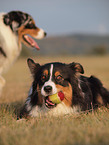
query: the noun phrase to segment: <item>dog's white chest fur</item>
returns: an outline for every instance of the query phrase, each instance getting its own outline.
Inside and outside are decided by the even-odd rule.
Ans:
[[[18,45],[18,39],[17,35],[15,35],[12,31],[10,27],[5,25],[2,18],[2,15],[0,15],[0,46],[6,54],[7,57],[3,59],[0,60],[0,75],[3,71],[5,72],[13,63],[19,55],[21,50]]]
[[[55,108],[51,109],[48,109],[45,105],[44,103],[42,107],[37,106],[33,107],[29,114],[29,115],[33,117],[37,117],[41,115],[57,116],[65,115],[73,113],[78,113],[79,109],[78,111],[78,106],[74,107],[68,107],[63,103],[58,104]]]

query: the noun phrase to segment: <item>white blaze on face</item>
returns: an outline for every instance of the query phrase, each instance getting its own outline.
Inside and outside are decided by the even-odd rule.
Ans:
[[[53,64],[51,64],[50,71],[50,76],[48,81],[44,83],[43,87],[42,85],[41,93],[44,97],[45,96],[51,95],[57,93],[57,89],[55,84],[52,80],[53,74]],[[51,86],[52,87],[52,91],[49,93],[47,93],[43,90],[45,89],[43,88],[47,86]]]
[[[37,39],[41,39],[45,37],[45,33],[43,29],[40,29],[38,32],[37,36],[33,37]]]

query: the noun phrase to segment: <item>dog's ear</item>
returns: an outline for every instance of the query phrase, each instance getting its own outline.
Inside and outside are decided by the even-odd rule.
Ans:
[[[13,31],[17,31],[18,29],[19,23],[12,18],[14,17],[10,17],[10,14],[6,14],[5,16],[4,14],[4,22],[7,26],[8,24],[12,30]]]
[[[12,22],[11,26],[13,31],[17,31],[19,26],[19,23],[15,21],[12,21]]]
[[[10,25],[10,21],[9,14],[4,15],[4,19],[3,17],[4,22],[6,25]]]
[[[33,77],[34,77],[37,72],[40,68],[40,64],[34,62],[32,59],[28,58],[27,61],[28,66]]]
[[[73,71],[78,72],[82,74],[84,74],[84,70],[82,65],[78,63],[73,62],[69,64],[69,66]]]
[[[12,11],[10,12],[6,14],[5,14],[3,19],[5,24],[11,26],[9,27],[13,30],[11,31],[17,31],[20,26],[24,24],[27,19],[28,21],[28,16],[29,18],[28,14],[18,11]]]

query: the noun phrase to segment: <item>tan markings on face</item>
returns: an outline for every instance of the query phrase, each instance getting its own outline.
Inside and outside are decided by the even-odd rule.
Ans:
[[[63,101],[61,102],[65,102],[63,103],[67,106],[71,106],[72,104],[72,88],[70,84],[70,82],[67,87],[64,87],[60,85],[56,85],[57,91],[57,92],[62,91],[63,92],[65,97]]]
[[[102,98],[99,94],[97,97],[97,102],[102,105],[104,105],[104,103]]]
[[[61,75],[59,71],[56,71],[55,73],[55,77],[58,77],[56,76]]]
[[[44,70],[43,73],[44,75],[48,76],[48,70]]]
[[[22,36],[26,34],[28,34],[33,37],[35,37],[39,34],[37,33],[41,30],[39,28],[35,29],[25,29],[25,26],[21,26],[18,30],[18,37],[19,35],[18,42],[19,46],[20,46],[22,41],[25,45],[30,46],[23,40]]]
[[[39,87],[39,85],[37,85],[38,98],[38,100],[37,105],[42,106],[43,104],[43,100],[41,95],[41,91]]]

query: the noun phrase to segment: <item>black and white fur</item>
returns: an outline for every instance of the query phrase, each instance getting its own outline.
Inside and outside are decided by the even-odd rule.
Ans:
[[[23,43],[29,47],[37,47],[39,50],[39,48],[34,40],[28,36],[28,34],[36,39],[41,39],[45,37],[46,35],[47,34],[43,31],[45,30],[40,29],[36,26],[34,21],[32,17],[28,14],[20,11],[12,11],[8,13],[0,13],[0,92],[1,92],[3,85],[4,87],[5,82],[4,78],[2,76],[3,73],[6,72],[15,61],[20,54],[22,48],[21,43]]]
[[[41,115],[41,114],[58,115],[73,113],[76,113],[82,111],[90,110],[102,105],[107,106],[108,106],[109,100],[109,91],[103,87],[103,86],[100,80],[94,76],[88,77],[79,74],[84,72],[83,66],[78,63],[76,63],[66,64],[57,62],[55,63],[49,63],[41,66],[40,64],[36,63],[32,60],[28,58],[28,65],[33,76],[34,80],[30,89],[28,97],[20,113],[20,118],[23,117],[33,116],[34,117]],[[59,104],[54,104],[49,101],[48,98],[49,95],[55,94],[60,91],[61,91],[63,92],[65,97],[63,101]]]

